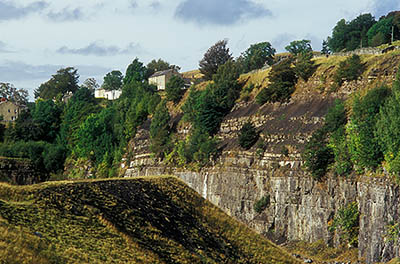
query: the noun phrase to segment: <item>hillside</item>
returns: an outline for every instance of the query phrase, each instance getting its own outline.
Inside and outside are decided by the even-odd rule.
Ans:
[[[378,87],[393,87],[400,62],[400,53],[398,49],[386,53],[368,54],[359,54],[363,70],[356,80],[344,80],[340,86],[335,86],[335,75],[342,62],[350,58],[352,54],[334,55],[314,58],[315,69],[308,81],[298,80],[290,101],[260,104],[254,99],[260,91],[268,86],[271,68],[251,72],[240,76],[239,83],[243,86],[240,95],[231,111],[225,115],[215,136],[218,148],[217,155],[205,166],[184,163],[179,160],[182,149],[178,148],[162,161],[153,158],[150,149],[151,140],[149,130],[151,119],[146,122],[131,141],[129,150],[122,164],[126,176],[162,175],[166,173],[176,175],[205,198],[229,214],[277,243],[289,243],[299,241],[318,243],[322,241],[329,247],[341,248],[345,244],[339,231],[332,231],[332,225],[347,205],[355,204],[356,220],[353,226],[357,231],[353,238],[357,242],[358,259],[364,263],[373,263],[390,260],[399,256],[399,240],[393,241],[388,239],[389,235],[388,226],[397,227],[400,220],[398,213],[400,209],[398,200],[399,194],[398,181],[380,166],[376,171],[360,170],[341,174],[335,172],[334,162],[327,167],[328,172],[321,179],[315,179],[306,168],[302,155],[307,142],[316,130],[324,126],[326,114],[337,99],[342,100],[345,107],[346,121],[355,120],[352,116],[355,98],[369,98]],[[179,146],[184,138],[190,143],[191,125],[181,118],[182,114],[171,111],[171,127],[176,128],[173,139],[181,140],[175,145]],[[246,122],[252,122],[259,135],[258,141],[248,149],[243,149],[239,144],[240,130]],[[256,211],[254,206],[262,201],[264,206],[260,211]],[[176,108],[189,99],[188,91]],[[343,261],[333,254],[331,259],[325,261]],[[357,134],[347,134],[343,142]],[[204,85],[199,83],[198,90],[202,90]]]
[[[0,257],[3,263],[297,263],[278,247],[225,214],[179,180],[173,177],[151,177],[128,180],[117,179],[113,180],[50,183],[21,187],[17,187],[4,184],[0,184]]]

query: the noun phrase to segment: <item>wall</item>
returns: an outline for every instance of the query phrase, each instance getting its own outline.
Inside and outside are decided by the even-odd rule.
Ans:
[[[41,174],[35,171],[34,167],[29,160],[24,159],[8,158],[0,157],[0,182],[5,182],[16,185],[25,185],[38,183],[44,180],[44,175]]]

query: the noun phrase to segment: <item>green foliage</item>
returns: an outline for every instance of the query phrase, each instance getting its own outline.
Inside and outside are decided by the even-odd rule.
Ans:
[[[102,87],[103,89],[108,90],[117,90],[121,89],[122,85],[123,76],[121,72],[119,70],[115,70],[108,73],[104,76],[104,81]]]
[[[180,69],[180,67],[176,65],[171,65],[167,62],[160,58],[157,60],[153,59],[152,61],[147,64],[147,78],[154,74],[154,73],[158,71],[162,71],[170,69],[175,69],[173,70],[179,71]]]
[[[330,48],[329,48],[327,40],[323,40],[322,45],[321,53],[327,55],[329,55],[331,52]]]
[[[259,137],[259,134],[256,129],[250,122],[246,122],[242,127],[239,134],[239,145],[243,148],[247,150],[251,148],[257,141]]]
[[[295,72],[297,77],[301,78],[305,81],[306,81],[311,77],[315,70],[315,67],[313,59],[312,61],[313,56],[312,52],[300,52],[297,56],[294,71]]]
[[[8,83],[4,83],[0,82],[0,97],[3,98],[7,99],[7,100],[15,103],[21,105],[26,105],[28,101],[28,91],[24,89],[16,89],[13,84]]]
[[[359,222],[359,218],[360,214],[358,210],[358,205],[356,202],[352,202],[343,207],[338,210],[336,214],[332,224],[329,229],[331,232],[335,231],[339,234],[340,238],[343,242],[346,242],[349,246],[356,247],[358,246]]]
[[[304,40],[298,40],[290,42],[290,44],[284,48],[287,50],[287,51],[296,56],[302,53],[312,53],[311,41],[303,39]]]
[[[147,70],[145,66],[144,66],[142,62],[140,62],[138,58],[135,58],[132,62],[128,67],[126,71],[125,77],[123,79],[123,84],[126,85],[130,84],[132,82],[144,82],[147,76]]]
[[[339,66],[334,76],[334,79],[337,85],[340,86],[342,85],[343,81],[351,81],[356,80],[360,77],[363,72],[365,68],[365,67],[361,62],[360,56],[354,54],[343,61],[339,63]]]
[[[337,129],[337,130],[332,133],[330,137],[328,146],[332,149],[334,156],[334,171],[337,175],[344,176],[348,175],[353,169],[353,165],[349,151],[347,136],[344,124]]]
[[[256,201],[253,208],[255,212],[260,213],[267,208],[270,204],[270,196],[268,195],[264,195],[264,196],[260,198],[260,199]]]
[[[263,89],[256,97],[256,102],[261,105],[270,102],[286,102],[290,100],[291,95],[294,91],[295,87],[295,84],[297,80],[295,72],[292,67],[293,59],[289,58],[283,60],[272,67],[269,78],[271,83],[268,87]]]
[[[63,169],[64,162],[66,157],[66,151],[64,147],[59,145],[54,145],[46,142],[40,141],[29,141],[27,142],[21,141],[10,143],[0,143],[0,156],[18,158],[25,158],[30,159],[35,168],[36,172],[47,173],[55,173]]]
[[[189,97],[182,109],[184,113],[184,118],[185,120],[193,123],[195,129],[199,129],[206,132],[210,135],[214,135],[218,130],[223,117],[230,111],[240,94],[241,87],[236,79],[238,79],[240,70],[237,64],[229,60],[227,63],[219,67],[218,71],[213,77],[213,83],[207,86],[207,88],[203,91],[199,91],[191,90]]]
[[[262,42],[255,44],[251,45],[246,51],[242,53],[238,60],[242,67],[244,72],[250,72],[250,71],[262,68],[265,64],[272,65],[274,56],[276,51],[269,42]]]
[[[343,102],[337,100],[333,106],[328,111],[325,117],[324,125],[313,133],[310,139],[307,143],[304,151],[302,155],[305,162],[305,166],[307,169],[316,180],[320,180],[326,173],[329,167],[333,162],[338,161],[334,166],[343,167],[350,164],[347,164],[345,159],[334,155],[340,146],[336,142],[337,139],[343,139],[339,136],[342,136],[339,131],[343,131],[347,120],[346,115],[346,111]],[[340,174],[344,173],[339,169],[336,171]],[[345,142],[338,142],[341,144],[347,144]],[[328,139],[333,136],[333,139]],[[345,155],[346,151],[342,154]]]
[[[104,160],[106,153],[111,154],[118,144],[118,140],[117,136],[114,132],[113,124],[116,113],[115,109],[111,108],[107,108],[96,114],[92,114],[81,124],[79,129],[76,131],[77,139],[74,151],[78,157],[87,157],[96,164],[98,164]]]
[[[397,243],[399,239],[400,235],[400,223],[398,222],[391,221],[389,224],[388,226],[387,224],[385,238],[389,240],[387,241],[392,241],[395,243]]]
[[[86,119],[90,114],[98,113],[102,109],[96,102],[93,95],[93,90],[83,87],[74,93],[73,97],[69,100],[63,111],[58,142],[68,146],[71,151],[77,140],[77,135],[76,131],[78,130],[80,126]]]
[[[170,120],[170,116],[165,101],[161,101],[157,107],[151,122],[150,129],[150,150],[154,153],[156,157],[161,159],[164,158],[165,154],[169,152],[170,148],[170,123],[169,125]]]
[[[321,129],[313,133],[312,137],[307,143],[303,152],[302,157],[303,155],[304,164],[307,169],[311,174],[313,178],[317,180],[321,180],[326,173],[329,165],[333,163],[334,159],[334,154],[332,148],[329,147],[327,143],[327,134]]]
[[[52,142],[55,140],[60,128],[61,118],[61,110],[59,106],[55,104],[52,100],[48,100],[44,101],[39,99],[36,103],[35,108],[32,115],[32,119],[38,129],[42,133],[38,136],[38,140],[42,140]]]
[[[63,68],[57,71],[57,73],[48,81],[40,85],[39,88],[34,91],[35,98],[41,98],[46,100],[58,98],[58,97],[70,92],[74,93],[79,88],[78,84],[79,76],[76,69],[72,67],[66,67],[68,68]]]
[[[220,40],[210,47],[204,55],[202,60],[199,63],[199,68],[201,73],[204,74],[204,78],[207,80],[211,80],[213,76],[217,71],[219,67],[220,66],[224,64],[230,60],[232,60],[232,56],[229,52],[229,48],[226,47],[227,43],[227,40]]]
[[[371,14],[362,14],[353,20],[347,23],[345,19],[338,21],[332,32],[332,37],[328,37],[327,44],[330,50],[334,52],[339,52],[344,50],[349,51],[356,49],[360,47],[364,47],[368,46],[368,39],[367,32],[376,22],[374,18]]]
[[[349,150],[353,163],[360,168],[373,169],[379,165],[383,159],[383,155],[378,143],[378,139],[374,134],[377,119],[380,108],[389,94],[388,87],[382,86],[371,90],[362,98],[356,97],[353,102],[353,109],[349,123],[346,128],[349,139]]]
[[[376,129],[374,137],[378,140],[379,145],[384,155],[384,158],[387,164],[387,169],[391,172],[399,174],[400,170],[399,162],[400,140],[400,76],[398,76],[392,87],[392,94],[383,105],[380,109],[380,111],[377,117],[376,125]]]
[[[167,100],[172,101],[175,103],[178,103],[182,97],[183,95],[184,82],[183,78],[177,75],[173,75],[169,81],[166,84],[165,90],[167,95]]]
[[[99,84],[97,82],[95,78],[91,77],[85,80],[81,86],[81,88],[85,88],[89,90],[89,91],[93,91],[99,88]]]

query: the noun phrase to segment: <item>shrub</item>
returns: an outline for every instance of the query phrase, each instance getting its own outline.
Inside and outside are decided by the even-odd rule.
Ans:
[[[184,84],[184,80],[179,76],[175,75],[171,77],[171,78],[166,84],[165,90],[167,95],[167,100],[172,101],[175,103],[178,103],[182,97],[183,93]]]
[[[255,212],[260,213],[267,208],[270,204],[270,196],[268,195],[264,195],[264,196],[260,198],[260,199],[256,201],[253,208]]]
[[[157,158],[164,158],[165,154],[169,151],[170,133],[170,129],[169,125],[170,117],[165,101],[162,101],[157,107],[154,115],[151,122],[150,129],[150,148]]]
[[[313,56],[312,52],[307,52],[305,53],[301,53],[297,55],[296,62],[294,70],[297,76],[297,77],[301,78],[305,81],[306,81],[311,77],[315,70],[314,60],[313,62],[312,60]]]
[[[329,165],[333,163],[334,159],[334,154],[332,148],[327,145],[326,133],[321,129],[315,131],[309,141],[306,145],[302,156],[305,163],[306,168],[310,171],[313,178],[319,181],[326,173]]]
[[[386,100],[384,104],[381,108],[379,113],[377,117],[375,136],[378,140],[379,145],[384,155],[384,158],[387,163],[389,171],[393,173],[400,173],[400,159],[399,155],[400,147],[400,102],[400,75],[393,85],[392,91],[392,95]]]
[[[259,135],[255,128],[250,122],[246,122],[241,129],[239,135],[239,144],[243,149],[247,150],[251,148],[257,141],[259,137]]]
[[[378,114],[381,107],[385,101],[389,93],[388,87],[381,86],[383,87],[378,87],[371,90],[362,98],[358,97],[355,98],[353,104],[353,109],[348,126],[346,127],[349,140],[349,149],[352,161],[356,165],[360,168],[365,168],[374,169],[380,164],[383,159],[383,155],[378,142],[378,138],[374,134]]]
[[[334,76],[334,80],[337,85],[340,86],[342,85],[343,81],[351,81],[356,80],[360,77],[363,72],[365,67],[361,62],[360,56],[356,55],[352,55],[352,56],[341,62],[340,61],[339,67],[336,72]]]
[[[348,203],[345,207],[340,208],[334,218],[332,224],[328,229],[332,232],[336,231],[339,235],[341,240],[346,243],[350,246],[357,247],[358,245],[359,223],[359,216],[360,214],[358,210],[358,205],[356,202]]]
[[[260,91],[260,92],[256,97],[256,102],[261,105],[270,102],[286,102],[290,99],[291,95],[294,91],[295,85],[297,78],[292,66],[293,58],[289,58],[281,61],[273,66],[269,77],[271,84],[267,87]]]

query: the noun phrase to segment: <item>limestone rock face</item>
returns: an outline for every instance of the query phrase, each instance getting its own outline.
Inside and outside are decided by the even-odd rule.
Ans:
[[[349,178],[329,176],[321,182],[315,181],[302,167],[301,153],[305,143],[313,131],[321,126],[328,108],[336,98],[344,98],[358,87],[368,84],[369,80],[364,79],[345,84],[337,94],[319,94],[315,92],[321,81],[314,77],[306,84],[301,82],[297,88],[303,93],[294,94],[290,103],[282,104],[267,104],[261,107],[251,102],[236,106],[222,123],[220,131],[217,135],[221,143],[222,153],[212,166],[195,171],[163,164],[151,158],[148,146],[148,131],[144,129],[139,130],[137,136],[133,139],[129,157],[124,163],[126,177],[168,174],[176,175],[205,198],[209,200],[226,212],[261,233],[279,243],[288,240],[301,240],[311,242],[322,240],[333,246],[338,245],[339,239],[336,235],[328,230],[328,226],[339,210],[350,202],[357,202],[360,214],[359,237],[359,258],[367,263],[389,260],[399,254],[400,249],[399,244],[386,239],[387,227],[392,221],[399,222],[399,209],[400,191],[398,186],[388,179],[366,176]],[[258,130],[265,147],[261,149],[256,145],[244,152],[238,145],[237,136],[243,124],[250,120]],[[259,199],[267,195],[269,202],[267,206],[261,213],[255,212],[254,205]],[[183,126],[178,132],[182,139],[188,132],[187,127]],[[392,74],[388,79],[393,80]]]

